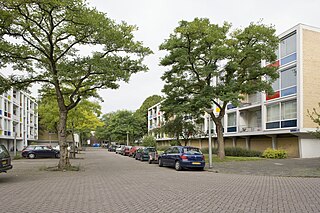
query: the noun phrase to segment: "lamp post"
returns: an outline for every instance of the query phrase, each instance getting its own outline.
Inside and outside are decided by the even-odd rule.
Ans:
[[[127,146],[129,146],[129,131],[125,132],[127,133]]]
[[[211,133],[211,117],[210,113],[214,112],[213,111],[213,109],[205,109],[205,111],[209,114],[208,121],[208,125],[209,137],[208,135],[209,139],[208,137],[209,145],[209,169],[213,168],[212,167],[212,143],[211,138],[212,140],[211,136],[212,138]]]

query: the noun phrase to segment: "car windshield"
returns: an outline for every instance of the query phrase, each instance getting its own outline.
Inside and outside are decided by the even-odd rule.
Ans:
[[[10,156],[6,148],[2,145],[0,145],[0,158],[6,158],[10,157]]]
[[[198,148],[192,147],[187,147],[183,148],[183,153],[190,154],[202,154],[202,153]]]

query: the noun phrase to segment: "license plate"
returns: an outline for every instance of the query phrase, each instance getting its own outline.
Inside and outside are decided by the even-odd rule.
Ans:
[[[2,160],[2,165],[6,165],[7,163],[7,161],[5,159],[3,162]]]
[[[198,162],[192,162],[193,165],[200,165],[202,163]]]

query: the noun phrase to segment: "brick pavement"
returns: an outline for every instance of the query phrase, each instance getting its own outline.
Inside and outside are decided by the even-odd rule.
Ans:
[[[160,168],[155,164],[151,165],[126,157],[110,153],[103,149],[87,150],[78,156],[85,158],[72,160],[73,165],[80,165],[82,170],[78,172],[51,172],[39,171],[41,167],[54,165],[58,164],[56,159],[40,159],[30,160],[26,159],[14,161],[14,169],[6,174],[0,174],[1,207],[0,212],[92,212],[245,212],[320,212],[320,178],[307,178],[285,177],[243,175],[214,173],[205,171],[184,171],[178,172],[170,168]]]

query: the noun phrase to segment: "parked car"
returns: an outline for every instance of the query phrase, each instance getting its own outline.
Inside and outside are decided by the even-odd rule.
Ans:
[[[59,158],[60,156],[60,151],[52,148],[48,146],[44,145],[30,145],[28,146],[22,150],[22,155],[23,157],[32,159],[37,158],[41,158],[50,157]]]
[[[8,151],[4,145],[0,145],[0,173],[4,172],[8,172],[6,171],[12,169],[11,160],[11,159],[10,155]]]
[[[154,152],[156,151],[155,147],[146,147],[142,148],[139,148],[136,153],[135,158],[136,160],[140,160],[142,161],[146,160],[146,162],[149,158],[149,152]]]
[[[186,168],[197,168],[201,170],[203,170],[205,166],[205,159],[199,148],[187,146],[173,146],[168,149],[163,153],[159,156],[158,163],[160,167],[164,166],[168,166],[173,167],[178,171],[183,169]]]
[[[60,145],[55,145],[57,146],[51,147],[54,149],[60,151]],[[72,152],[73,152],[73,150],[72,146],[68,146],[67,149],[67,151]],[[75,146],[75,153],[78,153],[78,148],[79,147]]]
[[[139,148],[144,148],[141,146],[132,146],[129,152],[129,157],[131,157],[135,158],[136,152]]]
[[[94,147],[100,147],[100,144],[99,143],[95,143],[91,146]]]
[[[125,146],[123,150],[123,153],[121,153],[125,156],[129,156],[129,153],[132,146]]]
[[[117,153],[115,154],[121,154],[122,150],[122,148],[126,145],[118,145],[118,147],[117,147],[115,152]]]
[[[149,156],[148,163],[150,164],[154,163],[158,163],[158,158],[159,156],[157,151],[156,150],[151,152],[149,152]]]
[[[108,149],[109,152],[115,152],[117,147],[116,145],[110,145]]]

